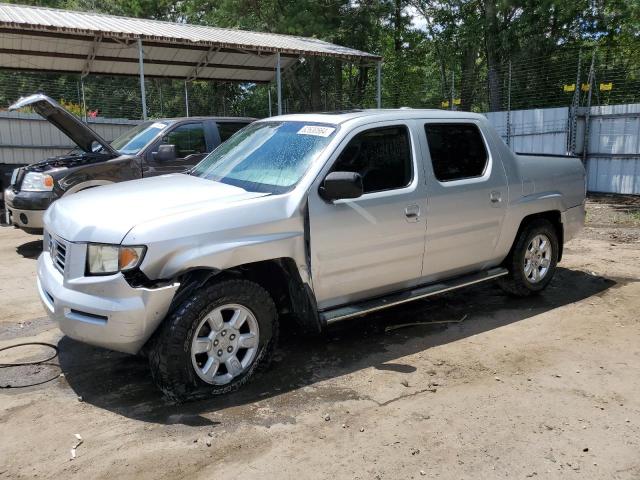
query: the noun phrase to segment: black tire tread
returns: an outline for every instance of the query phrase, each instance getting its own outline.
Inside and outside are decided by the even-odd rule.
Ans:
[[[525,226],[521,230],[509,255],[505,261],[504,265],[509,270],[509,274],[498,279],[498,284],[507,294],[518,297],[526,297],[540,292],[549,284],[555,272],[559,252],[558,235],[555,228],[552,223],[545,219],[539,218],[531,221]],[[540,233],[544,234],[549,238],[552,243],[552,260],[550,270],[545,278],[539,284],[531,284],[525,278],[522,266],[524,251],[529,243],[529,239]]]
[[[152,338],[149,350],[149,363],[153,379],[156,385],[168,399],[179,402],[225,394],[237,390],[251,380],[257,371],[266,369],[271,362],[277,343],[279,331],[278,315],[275,304],[268,292],[256,283],[242,279],[232,279],[212,283],[194,292],[169,314]],[[251,368],[239,378],[226,385],[217,386],[207,384],[197,377],[191,364],[190,351],[190,343],[192,331],[215,302],[225,303],[243,303],[252,308],[257,318],[261,316],[271,323],[271,335],[266,345],[262,345]],[[263,327],[261,324],[261,339]]]

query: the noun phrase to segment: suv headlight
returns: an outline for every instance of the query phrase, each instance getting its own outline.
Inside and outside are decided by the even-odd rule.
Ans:
[[[21,185],[20,190],[25,191],[41,192],[42,191],[51,191],[54,185],[53,176],[37,172],[28,172],[24,177]]]
[[[128,271],[138,266],[141,262],[145,253],[146,247],[142,246],[128,246],[97,244],[88,244],[87,251],[87,273],[95,275],[101,275],[114,274],[121,271]]]

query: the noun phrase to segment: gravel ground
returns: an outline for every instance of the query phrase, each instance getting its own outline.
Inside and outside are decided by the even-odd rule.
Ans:
[[[485,478],[549,478],[640,479],[640,198],[598,196],[588,199],[588,226],[578,238],[569,243],[555,279],[542,295],[528,299],[509,299],[493,284],[480,285],[342,324],[321,337],[308,338],[286,331],[273,367],[240,392],[229,396],[180,406],[167,404],[153,388],[144,359],[92,348],[64,337],[44,316],[35,291],[35,261],[40,249],[37,238],[10,228],[0,228],[0,348],[28,340],[57,344],[60,356],[38,367],[0,368],[0,385],[24,386],[0,390],[0,478],[182,478],[296,478],[385,479],[412,478],[470,479]],[[0,363],[43,358],[52,352],[42,346],[0,352]],[[71,461],[71,448],[78,443],[76,432],[83,440]],[[394,328],[409,322],[430,322],[412,327]]]

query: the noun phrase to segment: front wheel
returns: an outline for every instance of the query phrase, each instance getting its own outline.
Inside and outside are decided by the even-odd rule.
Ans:
[[[266,367],[270,361],[277,341],[278,321],[275,305],[269,293],[253,282],[242,280],[228,280],[213,284],[195,292],[170,314],[153,340],[149,358],[152,375],[156,384],[168,398],[178,400],[227,393],[236,389],[248,382],[259,367]]]
[[[555,228],[548,220],[539,219],[531,222],[521,230],[511,253],[505,263],[509,271],[508,275],[499,279],[499,284],[507,293],[517,296],[527,296],[542,290],[549,284],[555,272],[558,259],[559,245],[558,236]]]

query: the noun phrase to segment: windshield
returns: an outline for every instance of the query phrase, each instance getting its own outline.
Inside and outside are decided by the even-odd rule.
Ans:
[[[110,146],[124,155],[130,154],[135,155],[169,125],[169,122],[157,121],[159,122],[144,122],[132,129],[127,131],[111,142]]]
[[[292,189],[304,174],[312,162],[329,143],[337,130],[336,126],[324,124],[304,122],[274,122],[256,122],[235,134],[194,167],[190,174],[200,177],[236,186],[254,192],[283,193]]]

